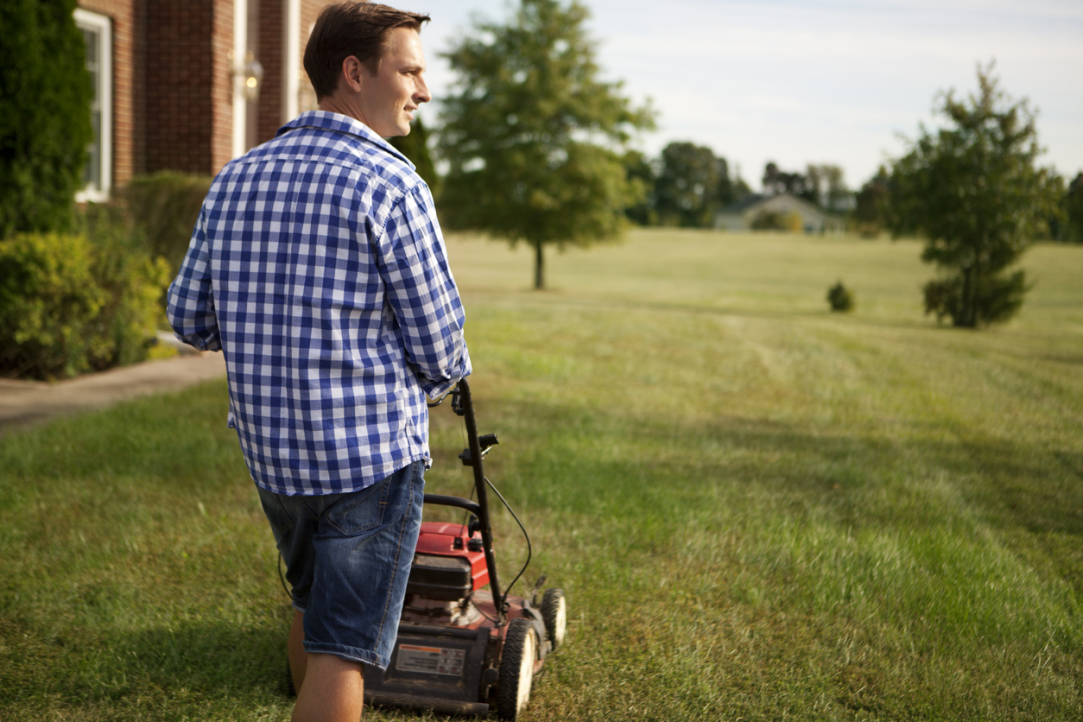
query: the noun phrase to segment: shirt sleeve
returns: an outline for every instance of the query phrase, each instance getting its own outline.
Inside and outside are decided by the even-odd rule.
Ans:
[[[199,215],[187,253],[178,274],[168,290],[167,317],[178,339],[201,350],[220,351],[221,347],[210,272],[210,255],[205,231],[206,209],[205,205]]]
[[[393,207],[385,227],[385,236],[380,244],[380,269],[387,291],[387,297],[399,323],[406,349],[407,361],[415,368],[423,389],[431,399],[448,393],[460,379],[470,374],[471,365],[463,333],[465,314],[447,259],[446,249],[435,214],[431,195],[427,187],[422,184],[410,191]]]

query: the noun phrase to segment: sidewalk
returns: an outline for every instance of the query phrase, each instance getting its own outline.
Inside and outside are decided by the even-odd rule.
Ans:
[[[44,422],[63,415],[103,408],[118,402],[146,394],[176,390],[200,382],[225,376],[225,364],[221,353],[195,353],[168,359],[153,361],[53,383],[0,379],[0,436],[13,429]]]

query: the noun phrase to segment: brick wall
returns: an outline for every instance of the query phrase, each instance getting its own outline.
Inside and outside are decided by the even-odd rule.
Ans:
[[[258,102],[257,144],[262,143],[274,137],[277,130],[283,123],[281,108],[282,104],[282,91],[284,72],[283,23],[284,19],[283,0],[248,0],[259,4],[259,35],[256,55],[263,67],[264,74]]]
[[[113,68],[113,141],[112,148],[113,186],[123,186],[134,175],[145,172],[144,87],[142,74],[136,73],[134,68],[143,66],[145,16],[140,0],[79,0],[79,7],[111,18],[113,46],[112,64]]]
[[[232,114],[233,92],[229,55],[233,47],[233,0],[77,0],[80,7],[112,18],[113,42],[113,186],[123,186],[135,175],[166,169],[214,175],[232,156]],[[257,142],[268,140],[287,119],[282,118],[284,0],[248,0],[259,7],[257,57],[264,67],[264,78],[258,103]],[[333,0],[301,0],[299,33],[301,58],[312,26],[321,8]],[[301,99],[301,110],[314,105],[314,97]],[[308,83],[302,66],[300,70],[302,95]]]
[[[232,107],[232,89],[228,55],[232,48],[233,18],[231,0],[145,0],[147,50],[145,67],[146,147],[146,172],[165,169],[204,174],[215,174],[231,157]]]
[[[334,0],[301,0],[301,21],[299,30],[301,39],[300,44],[300,55],[302,64],[301,73],[301,100],[299,109],[302,111],[316,108],[316,99],[315,94],[307,75],[303,69],[303,58],[308,39],[313,25],[323,7],[329,4]]]

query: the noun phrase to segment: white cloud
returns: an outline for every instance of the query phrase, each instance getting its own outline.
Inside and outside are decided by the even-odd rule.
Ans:
[[[600,41],[599,60],[607,78],[625,80],[625,92],[639,101],[650,95],[660,113],[659,131],[643,143],[653,153],[672,140],[689,140],[708,145],[743,168],[746,179],[758,179],[768,158],[793,169],[811,162],[836,161],[845,167],[849,183],[856,186],[881,164],[884,152],[899,153],[903,147],[896,134],[915,135],[920,121],[930,122],[934,95],[951,87],[964,94],[976,89],[975,66],[995,58],[1002,89],[1015,98],[1027,97],[1039,110],[1039,140],[1051,150],[1045,161],[1072,175],[1083,166],[1083,6],[1078,0],[834,0],[758,0],[754,2],[719,0],[585,0],[594,13],[590,31]],[[468,24],[469,10],[479,10],[495,20],[505,16],[507,5],[501,0],[441,0],[425,35],[430,62],[429,82],[437,94],[448,85],[450,73],[434,55]]]

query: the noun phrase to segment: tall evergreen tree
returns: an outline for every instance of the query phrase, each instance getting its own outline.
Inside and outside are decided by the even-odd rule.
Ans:
[[[481,21],[446,56],[457,78],[449,96],[444,99],[439,148],[449,167],[441,198],[441,214],[451,227],[478,229],[514,243],[527,242],[535,251],[535,288],[544,288],[544,246],[586,245],[620,236],[626,224],[624,209],[636,204],[638,184],[629,179],[622,157],[634,131],[654,127],[650,108],[635,108],[621,93],[621,84],[600,81],[594,42],[583,27],[590,13],[575,0],[566,5],[556,0],[523,0],[505,24]]]
[[[74,21],[75,0],[5,0],[0,5],[0,141],[0,239],[17,232],[63,230],[71,221],[75,194],[82,184],[82,172],[93,135],[89,110],[93,91],[86,63],[84,40]]]
[[[907,154],[895,163],[891,174],[891,215],[895,233],[918,232],[927,238],[921,259],[940,268],[941,276],[925,285],[925,309],[939,318],[950,316],[955,326],[974,327],[1009,319],[1021,306],[1028,287],[1024,270],[1004,275],[1034,240],[1047,232],[1048,220],[1059,215],[1064,182],[1053,170],[1036,166],[1039,148],[1034,114],[1025,100],[1014,104],[998,87],[990,68],[978,70],[979,92],[964,101],[947,92],[938,111],[949,121],[933,134],[923,127]]]

